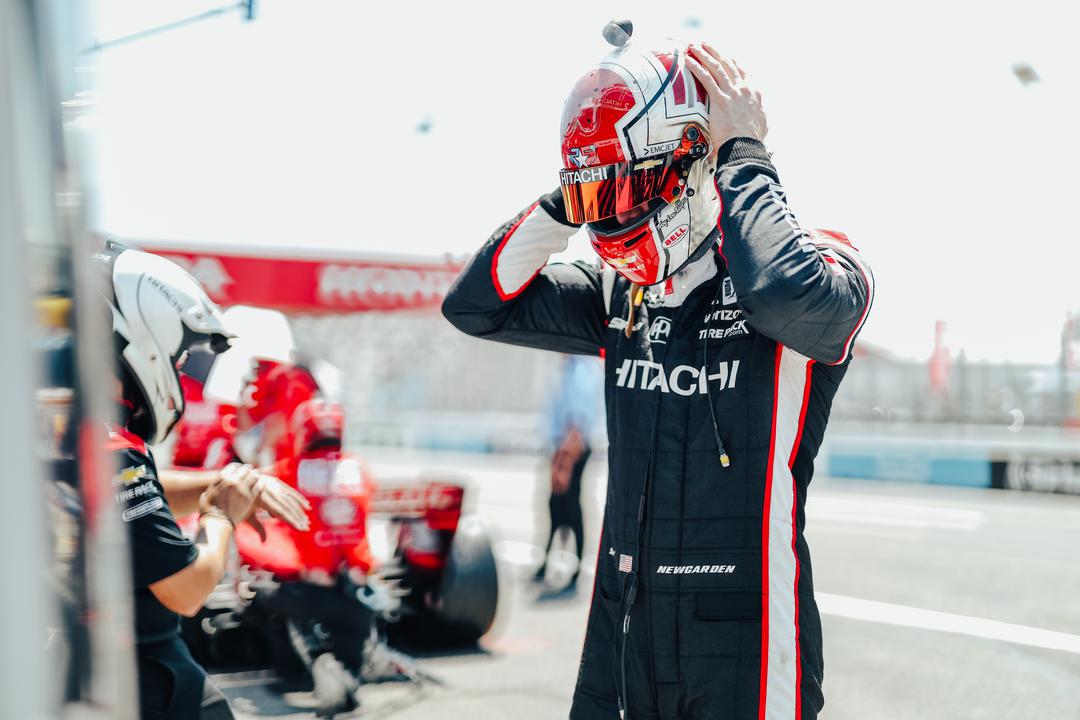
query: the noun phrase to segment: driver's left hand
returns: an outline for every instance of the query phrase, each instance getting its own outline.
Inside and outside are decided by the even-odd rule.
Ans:
[[[736,137],[746,137],[763,142],[768,132],[768,122],[763,107],[761,93],[750,85],[746,72],[731,59],[724,57],[712,46],[706,43],[690,45],[687,67],[702,84],[708,94],[710,102],[708,130],[714,154],[727,141]]]

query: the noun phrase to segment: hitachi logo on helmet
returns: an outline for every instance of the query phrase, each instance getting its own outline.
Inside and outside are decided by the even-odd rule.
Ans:
[[[735,387],[739,366],[739,360],[719,362],[714,373],[708,374],[704,367],[697,368],[687,365],[677,365],[668,374],[660,363],[644,360],[635,360],[625,359],[616,371],[616,387],[655,391],[666,393],[673,392],[680,395],[706,394],[708,390],[706,385],[708,381],[718,383],[719,387],[713,386],[717,391]]]
[[[736,565],[685,565],[675,566],[659,565],[657,568],[657,574],[729,574],[735,572]]]
[[[560,172],[561,185],[569,185],[589,183],[601,181],[609,179],[613,176],[613,165],[607,165],[602,167],[584,168],[577,170],[564,170]]]

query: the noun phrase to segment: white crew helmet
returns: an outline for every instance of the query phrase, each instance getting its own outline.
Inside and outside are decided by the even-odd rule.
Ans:
[[[112,323],[118,363],[125,373],[126,395],[135,405],[131,430],[149,443],[160,443],[166,438],[184,412],[184,399],[178,374],[192,346],[206,342],[215,354],[226,350],[233,335],[227,330],[220,310],[194,278],[179,266],[159,256],[127,248],[110,241],[97,257],[107,268],[110,282],[106,284],[105,293],[112,311]]]

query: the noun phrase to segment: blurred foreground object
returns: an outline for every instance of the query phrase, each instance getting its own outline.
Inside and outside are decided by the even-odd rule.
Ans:
[[[1026,63],[1017,63],[1012,66],[1013,73],[1024,86],[1028,86],[1040,82],[1041,80],[1034,67]]]
[[[0,451],[7,473],[4,502],[0,504],[0,543],[4,545],[3,573],[13,591],[0,595],[0,694],[5,718],[67,717],[133,719],[136,713],[126,541],[110,494],[113,472],[94,443],[105,415],[101,380],[109,371],[107,323],[88,276],[88,259],[96,242],[84,230],[84,169],[75,160],[86,155],[88,115],[93,109],[86,74],[77,71],[77,49],[86,45],[90,31],[86,4],[19,0],[0,1],[0,158],[0,235],[6,256],[0,267],[0,294],[5,312],[5,364],[0,379],[2,393]],[[32,344],[39,362],[31,365]]]

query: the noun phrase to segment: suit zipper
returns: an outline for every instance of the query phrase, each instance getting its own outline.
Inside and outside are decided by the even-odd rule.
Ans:
[[[626,680],[626,649],[633,608],[636,600],[640,573],[645,566],[645,542],[647,538],[648,513],[647,508],[650,500],[658,440],[661,397],[657,392],[654,414],[650,453],[640,498],[637,516],[638,534],[633,562],[637,563],[636,568],[632,566],[621,598],[620,609],[623,618],[621,630],[622,640],[619,657],[618,703],[621,720],[632,720],[628,702]]]
[[[619,674],[616,682],[620,720],[632,720],[628,706],[626,684],[626,648],[631,621],[631,617],[637,594],[639,575],[645,566],[645,541],[648,535],[647,528],[649,517],[646,511],[650,500],[658,440],[660,411],[662,396],[658,392],[654,414],[650,454],[639,504],[637,520],[638,528],[637,548],[635,553],[636,569],[632,567],[627,580],[626,590],[621,597],[620,610],[622,617],[622,625],[621,629],[622,641],[619,656]],[[689,295],[671,319],[673,338],[677,326],[676,322],[689,300]],[[722,279],[717,269],[718,288],[722,286]],[[722,456],[726,455],[721,443],[719,450]],[[703,287],[703,285],[691,291],[691,296]],[[713,308],[707,305],[708,311],[712,312]]]

